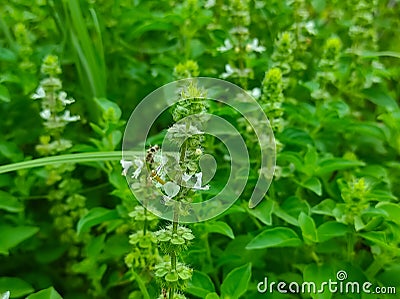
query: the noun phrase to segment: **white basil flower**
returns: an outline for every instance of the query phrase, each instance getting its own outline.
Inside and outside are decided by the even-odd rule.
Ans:
[[[231,66],[232,65],[226,64],[225,67],[225,72],[221,74],[221,78],[223,78],[224,79],[229,77],[236,72]]]
[[[131,166],[133,166],[133,162],[124,160],[122,160],[124,159],[120,160],[120,163],[123,169],[122,174],[124,176],[126,176],[128,171]]]
[[[233,46],[230,41],[229,39],[225,39],[224,44],[223,46],[217,48],[217,51],[222,52],[226,52],[232,49],[233,47]]]
[[[134,161],[135,164],[137,168],[136,169],[132,176],[132,178],[137,179],[140,174],[142,170],[144,165],[143,161],[137,158]]]
[[[256,88],[258,87],[254,88],[250,91],[249,90],[250,95],[256,99],[259,99],[261,95],[261,91],[260,88]]]
[[[207,9],[211,8],[215,6],[216,2],[215,0],[208,0],[204,5],[205,8]]]
[[[43,119],[48,120],[50,119],[51,115],[51,111],[48,109],[44,109],[44,110],[40,112],[40,115]]]
[[[249,52],[256,52],[261,53],[265,51],[265,47],[259,45],[259,41],[256,37],[255,39],[253,39],[251,43],[247,44],[246,49]]]
[[[10,295],[10,292],[8,291],[6,292],[5,293],[1,295],[1,299],[9,299]]]
[[[196,179],[196,183],[194,184],[193,189],[198,190],[209,190],[209,185],[204,186],[203,188],[202,185],[202,172],[200,172],[195,174]]]
[[[312,21],[308,21],[305,25],[305,27],[308,33],[312,35],[316,35],[317,33],[315,26],[315,23]]]
[[[65,106],[73,103],[76,101],[72,98],[67,98],[67,93],[63,91],[61,91],[58,95],[58,97],[59,101]]]
[[[79,115],[73,116],[72,117],[69,110],[66,110],[63,115],[62,118],[64,121],[69,122],[74,122],[79,120],[80,118],[80,116]]]
[[[36,91],[31,97],[33,99],[41,99],[45,97],[46,96],[45,91],[42,86],[39,86]]]
[[[184,182],[188,182],[192,177],[193,176],[186,173],[183,173],[182,178],[182,179]]]

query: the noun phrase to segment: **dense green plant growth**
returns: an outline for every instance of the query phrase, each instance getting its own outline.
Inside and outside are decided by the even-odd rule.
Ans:
[[[400,111],[400,2],[391,0],[355,1],[206,0],[162,1],[11,0],[0,3],[0,298],[153,298],[398,298],[400,291]],[[239,85],[255,98],[269,118],[276,140],[277,163],[272,184],[263,201],[252,210],[247,206],[257,177],[266,173],[257,157],[260,149],[250,123],[242,119],[239,113],[225,105],[201,99],[207,91],[186,85],[184,99],[160,116],[152,127],[146,146],[154,159],[120,161],[124,127],[135,106],[150,92],[172,80],[199,76],[220,78]],[[229,169],[229,153],[218,139],[202,134],[202,120],[193,121],[189,129],[178,124],[180,120],[193,113],[211,113],[227,119],[240,133],[248,147],[251,167],[246,188],[232,207],[222,215],[205,222],[183,225],[178,217],[187,213],[184,204],[209,198],[223,189]],[[343,294],[326,291],[322,294],[260,293],[257,288],[266,276],[269,282],[338,281],[338,271],[346,271],[347,281],[371,282],[371,289],[396,287],[398,294]],[[126,175],[156,186],[164,193],[166,205],[172,197],[179,202],[174,222],[159,219],[140,204],[128,188]],[[159,169],[171,167],[156,154],[164,137],[169,134],[176,142],[190,129],[197,134],[183,143],[180,161],[170,161],[178,181],[185,181],[188,187],[178,189]],[[217,163],[216,175],[203,184],[200,158],[206,154],[212,155]],[[144,188],[141,192],[151,201],[153,188]],[[150,170],[148,177],[141,167]]]

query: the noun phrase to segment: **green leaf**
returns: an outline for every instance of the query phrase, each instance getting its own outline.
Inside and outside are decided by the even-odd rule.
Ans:
[[[21,297],[28,294],[32,293],[34,290],[32,286],[27,282],[19,278],[15,277],[0,277],[0,294],[4,293],[8,291],[10,292],[11,298],[14,298]]]
[[[94,226],[109,220],[117,219],[119,216],[116,210],[112,210],[101,207],[96,207],[92,209],[88,212],[88,213],[80,219],[77,225],[77,229],[78,235],[79,233],[88,231],[90,228]]]
[[[302,242],[297,235],[292,229],[284,227],[278,227],[266,230],[265,230],[259,234],[254,238],[247,244],[246,249],[250,250],[255,249],[259,249],[275,247],[275,248],[280,247],[294,247],[301,246]]]
[[[382,209],[382,210],[386,211],[389,216],[388,219],[398,224],[400,224],[400,208],[399,204],[392,203],[388,202],[381,202],[376,205],[376,208]]]
[[[25,299],[62,299],[61,295],[52,287],[45,289],[30,295]]]
[[[317,177],[312,177],[308,179],[301,183],[301,187],[302,186],[305,188],[310,190],[319,196],[323,195],[322,194],[322,185],[320,181]]]
[[[0,209],[7,210],[5,211],[16,213],[23,211],[24,207],[24,205],[18,201],[19,200],[8,193],[0,190]]]
[[[380,106],[384,107],[385,109],[389,111],[393,111],[399,109],[399,107],[395,100],[390,96],[386,90],[379,85],[375,85],[370,88],[366,89],[365,88],[362,92],[366,97],[368,100],[377,105]]]
[[[301,212],[303,212],[307,214],[310,212],[310,208],[308,203],[304,200],[296,196],[289,196],[280,206],[277,204],[274,205],[274,214],[289,223],[295,226],[299,226],[298,222],[298,218]]]
[[[231,228],[227,223],[220,221],[212,221],[214,222],[205,223],[205,228],[208,233],[218,233],[227,236],[232,239],[235,239],[234,234]]]
[[[270,200],[264,200],[258,205],[252,209],[248,209],[249,214],[255,217],[259,220],[264,224],[269,226],[272,225],[272,214],[274,207],[274,201]]]
[[[0,101],[9,102],[10,102],[10,95],[8,90],[4,85],[0,85]]]
[[[281,136],[280,141],[286,144],[290,144],[299,145],[303,146],[312,145],[314,142],[310,135],[305,131],[301,129],[297,128],[286,128],[281,134]]]
[[[323,242],[335,237],[340,237],[345,236],[349,229],[347,225],[334,221],[329,221],[320,225],[317,230],[318,238],[320,242]]]
[[[114,113],[116,120],[119,120],[122,114],[122,112],[120,108],[116,103],[109,100],[105,98],[94,98],[95,102],[99,105],[103,112],[103,113],[111,109]]]
[[[195,270],[194,270],[191,281],[188,284],[188,286],[186,290],[185,288],[185,292],[197,296],[201,298],[205,298],[209,293],[211,293],[215,292],[215,288],[213,283],[209,276],[206,274],[202,272]]]
[[[357,55],[364,57],[380,57],[385,56],[389,57],[398,58],[400,59],[400,52],[390,51],[379,51],[361,50],[354,50],[350,52],[352,52]]]
[[[106,235],[104,234],[94,237],[90,240],[85,249],[85,251],[86,255],[91,257],[94,258],[98,256],[103,249],[105,244],[104,245]]]
[[[327,174],[331,173],[335,171],[342,170],[366,165],[364,164],[366,163],[359,161],[349,160],[342,158],[327,158],[329,159],[325,159],[321,160],[316,171],[316,174],[320,176],[321,175]]]
[[[316,165],[318,159],[318,155],[316,149],[310,145],[308,145],[308,148],[306,153],[304,157],[304,162],[306,165],[307,166],[311,167],[315,165]]]
[[[20,243],[29,238],[35,234],[39,231],[39,227],[27,226],[22,226],[14,227],[5,225],[1,225],[0,228],[1,235],[0,240],[1,238],[0,247],[0,254],[8,255],[10,249],[16,246]]]
[[[232,299],[237,299],[246,292],[251,276],[251,262],[240,267],[233,269],[226,277],[223,282],[221,286],[221,298]]]
[[[333,210],[334,210],[336,206],[336,202],[334,200],[330,199],[325,199],[311,209],[312,213],[317,214],[332,216],[333,216]]]
[[[204,298],[207,299],[218,299],[220,298],[217,293],[213,292],[213,293],[206,294],[208,295]]]
[[[309,216],[303,212],[301,212],[299,216],[298,222],[302,231],[302,234],[305,241],[314,242],[314,243],[318,241],[317,232],[316,228],[315,223],[312,217]]]
[[[335,280],[336,276],[335,271],[332,266],[328,265],[323,265],[309,264],[304,268],[303,272],[303,276],[304,282],[307,282],[307,285],[305,285],[305,290],[309,292],[309,288],[311,289],[310,296],[314,299],[331,299],[332,295],[328,288],[324,288],[324,293],[318,293],[317,291],[313,292],[314,284],[315,286],[315,290],[319,290],[322,283],[327,282],[331,280]]]
[[[387,237],[385,233],[385,232],[378,231],[380,232],[371,231],[373,232],[368,232],[360,233],[359,235],[363,238],[372,242],[385,248],[386,248],[390,247]]]
[[[0,47],[0,61],[2,61],[13,62],[17,60],[17,55],[12,51],[6,48]]]

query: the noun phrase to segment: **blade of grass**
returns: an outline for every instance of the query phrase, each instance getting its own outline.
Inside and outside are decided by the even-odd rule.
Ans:
[[[79,76],[80,75],[82,87],[86,89],[89,87],[88,94],[89,101],[87,107],[92,119],[96,119],[100,116],[97,105],[92,99],[106,96],[106,70],[104,58],[104,51],[100,25],[95,12],[93,9],[89,9],[95,29],[93,33],[89,32],[89,28],[85,19],[79,0],[68,0],[64,2],[63,1],[67,26],[67,33],[70,38],[75,58]]]
[[[8,172],[31,168],[38,167],[55,164],[70,163],[81,163],[92,162],[120,160],[122,157],[122,151],[115,151],[113,152],[97,152],[81,153],[69,154],[47,157],[26,161],[10,164],[0,166],[0,174]],[[132,155],[136,154],[132,151]]]
[[[15,51],[17,47],[15,42],[9,29],[9,28],[1,16],[0,18],[0,27],[4,33],[5,36],[10,46],[10,48],[14,50]]]
[[[104,76],[101,80],[102,82],[106,82],[106,69],[104,53],[104,49],[102,35],[99,21],[96,12],[94,8],[90,8],[89,11],[92,17],[94,25],[95,30],[96,30],[98,41],[98,45],[99,51],[97,51],[99,58],[101,72],[100,75]]]

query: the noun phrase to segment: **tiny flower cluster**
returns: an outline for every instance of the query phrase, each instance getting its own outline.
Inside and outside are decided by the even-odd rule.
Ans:
[[[283,128],[283,117],[282,119],[283,111],[282,104],[284,99],[283,92],[282,71],[278,68],[272,68],[266,72],[265,77],[262,84],[262,95],[260,99],[260,102],[265,112],[268,116],[271,123],[272,129],[276,132],[280,132]]]
[[[57,56],[49,55],[44,58],[41,69],[42,75],[48,76],[41,81],[35,93],[30,97],[35,100],[40,99],[42,108],[40,115],[44,122],[44,125],[50,138],[40,140],[46,141],[37,146],[37,150],[43,155],[54,154],[65,150],[72,146],[72,144],[60,136],[68,123],[79,121],[80,116],[71,114],[70,110],[66,109],[67,106],[75,102],[75,100],[68,97],[66,92],[61,90],[62,86],[61,80],[57,77],[61,72]]]
[[[191,229],[183,226],[178,226],[174,232],[172,225],[170,225],[163,229],[160,230],[155,233],[157,238],[160,243],[162,250],[167,254],[174,252],[179,253],[186,249],[190,243],[195,237],[192,233]]]
[[[172,267],[172,266],[170,261],[166,261],[156,265],[155,270],[155,276],[158,278],[163,289],[174,289],[181,290],[186,288],[187,284],[192,276],[193,270],[187,266],[182,263],[178,262],[176,263],[176,267]]]
[[[246,89],[247,87],[247,80],[253,76],[253,71],[250,66],[249,59],[255,56],[254,53],[258,54],[262,53],[266,50],[264,46],[260,45],[258,38],[250,38],[249,26],[251,22],[249,10],[249,5],[248,0],[230,0],[226,8],[232,28],[229,31],[229,38],[225,38],[223,45],[217,48],[217,51],[223,53],[227,52],[230,58],[230,62],[225,65],[225,72],[221,73],[221,78],[225,79],[230,78],[237,79],[242,87]]]

